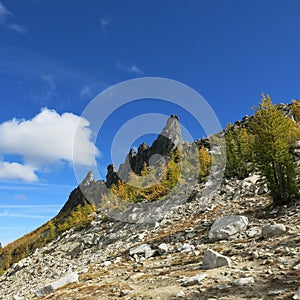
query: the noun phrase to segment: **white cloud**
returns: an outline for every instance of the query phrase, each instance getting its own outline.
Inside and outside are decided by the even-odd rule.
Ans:
[[[16,155],[22,158],[23,164],[12,162],[2,162],[0,165],[0,178],[5,179],[21,179],[27,181],[38,181],[35,171],[42,171],[43,167],[59,163],[62,161],[71,162],[78,165],[91,166],[95,165],[95,156],[99,156],[100,152],[91,140],[92,132],[89,126],[89,122],[81,117],[71,113],[64,113],[60,115],[56,111],[45,108],[31,120],[20,120],[14,119],[0,124],[0,155]],[[76,143],[76,155],[73,159],[74,142],[75,134],[79,136],[80,143]]]
[[[26,32],[26,30],[24,26],[18,23],[9,21],[12,19],[14,19],[14,15],[0,2],[0,22],[4,27],[8,29],[16,32],[21,34],[25,34]]]
[[[15,162],[11,163],[7,162],[0,162],[0,178],[5,179],[20,179],[26,181],[33,182],[39,180],[34,172],[35,170],[31,166],[25,165],[20,164]]]
[[[119,68],[129,73],[134,73],[140,75],[144,74],[144,72],[136,65],[135,64],[131,65],[125,65],[119,62],[117,64],[118,68]]]

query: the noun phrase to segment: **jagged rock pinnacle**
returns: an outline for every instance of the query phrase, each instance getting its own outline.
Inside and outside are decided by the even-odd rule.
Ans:
[[[109,187],[113,184],[117,184],[119,180],[120,181],[121,180],[116,171],[113,164],[109,164],[111,165],[108,165],[107,169],[106,182],[106,186]]]
[[[168,119],[166,125],[155,141],[150,148],[146,143],[142,143],[138,148],[138,150],[136,153],[132,148],[126,158],[125,163],[120,165],[119,171],[118,173],[121,178],[127,180],[129,173],[133,171],[136,174],[140,175],[144,167],[145,163],[149,166],[150,160],[153,155],[168,156],[172,150],[179,146],[182,142],[181,130],[180,125],[178,120],[178,116],[172,114]],[[106,186],[110,186],[111,181]]]
[[[174,115],[172,115],[168,118],[166,126],[163,129],[161,133],[152,145],[150,151],[152,155],[155,154],[168,155],[170,152],[181,144],[182,144],[182,139],[181,130],[178,118],[178,116]]]
[[[82,181],[81,186],[87,186],[92,182],[94,182],[94,175],[92,171],[89,171],[84,180]]]

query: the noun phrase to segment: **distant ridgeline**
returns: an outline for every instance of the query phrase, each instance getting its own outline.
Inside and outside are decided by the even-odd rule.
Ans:
[[[121,209],[124,202],[133,205],[137,202],[150,203],[162,199],[171,191],[177,193],[177,184],[180,183],[180,189],[186,189],[189,195],[191,186],[190,182],[204,183],[210,173],[212,159],[211,154],[214,150],[211,146],[218,135],[226,138],[226,163],[225,177],[244,179],[254,170],[258,170],[265,176],[274,203],[281,204],[282,199],[292,200],[299,195],[296,185],[294,167],[295,162],[300,162],[299,122],[300,118],[300,101],[295,101],[291,104],[272,105],[271,99],[263,95],[262,102],[255,112],[254,116],[244,118],[233,125],[229,124],[222,132],[205,139],[198,140],[192,143],[182,143],[182,138],[180,126],[177,116],[173,115],[168,119],[166,125],[150,147],[145,143],[140,145],[136,153],[132,148],[117,173],[112,164],[107,167],[106,181],[100,180],[94,181],[93,172],[89,172],[81,184],[71,192],[67,201],[57,216],[32,232],[2,248],[0,243],[0,273],[5,271],[13,264],[47,243],[68,229],[73,228],[79,230],[89,225],[95,216],[95,211],[100,208],[105,215],[105,210]],[[273,161],[273,165],[277,166],[279,170],[270,170],[268,161],[261,155],[268,149],[273,147],[272,151],[279,152],[279,161]],[[268,174],[279,174],[280,181],[286,181],[286,186],[276,186],[272,180],[268,181]],[[264,131],[268,125],[272,129],[273,136],[276,140],[276,145],[267,144],[269,134]],[[282,173],[282,165],[287,166],[288,174]],[[267,126],[262,122],[268,122]],[[261,149],[261,145],[266,148]],[[273,123],[269,124],[270,119]]]

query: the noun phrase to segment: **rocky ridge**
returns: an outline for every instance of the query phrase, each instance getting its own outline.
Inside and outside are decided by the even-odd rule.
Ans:
[[[101,200],[103,195],[107,194],[109,188],[114,184],[118,184],[119,181],[122,180],[127,182],[131,171],[138,175],[140,175],[145,165],[148,167],[166,165],[169,159],[170,152],[182,144],[181,130],[178,118],[176,115],[171,115],[168,119],[166,125],[150,147],[146,143],[142,143],[139,147],[137,152],[133,149],[131,149],[126,157],[125,162],[119,166],[119,171],[116,170],[113,164],[108,165],[107,170],[106,180],[94,180],[93,173],[89,171],[86,177],[78,187],[72,191],[67,201],[59,213],[59,217],[64,217],[68,215],[70,211],[85,201],[95,205],[97,208],[101,207]]]
[[[132,299],[289,299],[297,299],[300,275],[300,247],[299,202],[282,209],[270,208],[270,200],[256,174],[252,174],[248,179],[224,181],[217,195],[210,201],[200,201],[197,196],[164,215],[160,220],[153,223],[128,223],[109,219],[100,212],[96,213],[90,227],[80,231],[73,229],[66,232],[41,249],[14,265],[0,279],[0,299]],[[200,195],[202,187],[198,185],[194,189]]]

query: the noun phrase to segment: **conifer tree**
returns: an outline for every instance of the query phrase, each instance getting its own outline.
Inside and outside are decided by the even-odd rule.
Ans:
[[[204,145],[202,145],[199,151],[199,178],[200,182],[202,182],[206,180],[206,178],[209,174],[210,169],[211,165],[211,157]]]
[[[235,176],[241,179],[245,178],[250,173],[251,169],[249,162],[251,161],[251,157],[252,153],[251,154],[250,144],[253,137],[248,131],[246,128],[228,124],[226,130],[225,140],[226,142],[226,176],[229,177]]]
[[[297,127],[291,119],[284,116],[283,112],[279,111],[277,107],[273,105],[270,96],[266,97],[262,94],[262,100],[258,107],[255,110],[255,114],[253,120],[250,125],[251,130],[254,135],[254,140],[252,147],[254,154],[254,161],[260,172],[265,177],[270,190],[274,205],[287,203],[293,200],[297,197],[299,192],[296,180],[297,169],[292,155],[289,150],[291,145],[295,139],[297,133],[296,129]]]

